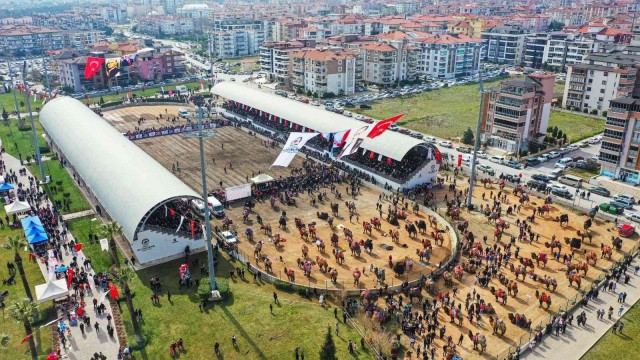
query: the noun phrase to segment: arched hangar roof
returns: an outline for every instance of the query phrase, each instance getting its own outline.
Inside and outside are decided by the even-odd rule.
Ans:
[[[359,128],[366,125],[366,123],[304,103],[273,94],[230,82],[222,82],[215,85],[210,92],[216,95],[241,103],[284,119],[321,133],[330,133]],[[418,145],[426,145],[425,141],[397,132],[387,131],[373,139],[366,138],[361,147],[400,162],[407,152]]]
[[[40,122],[47,133],[84,181],[109,214],[123,229],[123,233],[132,242],[139,225],[145,214],[158,205],[176,198],[202,198],[167,170],[154,159],[125,137],[98,115],[79,101],[70,97],[60,97],[47,102],[40,113]]]

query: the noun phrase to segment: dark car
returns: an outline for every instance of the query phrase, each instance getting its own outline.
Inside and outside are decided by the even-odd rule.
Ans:
[[[352,102],[348,102],[350,101],[344,103],[344,107],[348,107],[351,108],[355,107],[355,104]]]
[[[511,161],[507,161],[504,165],[505,165],[512,168],[516,169],[520,169],[521,168],[521,164],[515,161],[509,160]]]
[[[541,174],[535,174],[531,176],[532,178],[532,179],[546,183],[550,181],[551,180],[548,176]]]
[[[361,108],[359,109],[368,110],[372,108],[370,105],[365,104],[361,104],[359,107]]]
[[[534,157],[530,158],[527,158],[525,161],[526,165],[529,166],[535,166],[541,163],[539,159]]]
[[[559,189],[555,188],[551,190],[551,193],[556,196],[571,200],[573,197],[573,195],[568,190],[564,189]]]
[[[546,183],[538,180],[530,180],[527,182],[527,186],[532,189],[542,192],[544,192],[545,191],[547,186]]]
[[[457,147],[456,150],[462,153],[467,153],[467,154],[471,153],[471,149],[470,148],[459,146],[461,147]]]
[[[503,174],[499,177],[502,179],[506,180],[506,181],[519,184],[521,180],[521,178],[517,175],[507,174]]]
[[[601,187],[594,187],[588,190],[594,194],[600,195],[605,197],[609,197],[610,195],[610,191],[605,188]]]

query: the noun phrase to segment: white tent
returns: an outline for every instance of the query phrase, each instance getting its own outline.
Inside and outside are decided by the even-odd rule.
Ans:
[[[5,210],[7,215],[18,214],[29,212],[31,209],[30,205],[26,202],[22,201],[16,201],[8,205],[5,205]]]
[[[258,176],[251,178],[250,179],[251,183],[256,184],[260,184],[269,182],[274,180],[274,178],[266,174],[259,174]]]
[[[43,302],[48,300],[52,300],[64,297],[68,295],[69,291],[67,288],[67,280],[63,278],[64,279],[50,281],[45,284],[38,285],[35,287],[36,293],[36,298],[38,302]]]

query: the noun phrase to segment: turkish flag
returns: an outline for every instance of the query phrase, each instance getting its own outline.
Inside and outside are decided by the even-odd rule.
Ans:
[[[176,211],[174,209],[170,209],[169,211],[171,215],[171,216],[175,216],[176,215]]]
[[[374,125],[367,135],[368,138],[372,138],[372,139],[380,135],[386,131],[390,126],[402,117],[404,116],[404,114],[400,114],[385,120],[380,121]]]
[[[103,64],[104,64],[105,60],[104,58],[93,57],[89,56],[87,60],[84,73],[85,79],[89,79],[97,73],[100,69]]]
[[[372,151],[369,155],[369,159],[373,159],[375,157],[375,153],[373,152]]]
[[[82,250],[82,244],[80,243],[78,243],[74,245],[75,251],[78,252]]]
[[[31,338],[33,337],[33,333],[30,334],[26,336],[21,340],[20,345],[24,344],[26,342]]]
[[[193,220],[191,220],[190,223],[192,235],[193,238],[195,235],[195,221]]]
[[[442,162],[442,156],[440,151],[436,148],[435,151],[435,158],[437,162]]]
[[[391,158],[387,158],[387,164],[390,165],[392,164],[392,159]]]
[[[110,282],[108,283],[109,293],[111,299],[116,300],[120,297],[117,287],[112,283]]]

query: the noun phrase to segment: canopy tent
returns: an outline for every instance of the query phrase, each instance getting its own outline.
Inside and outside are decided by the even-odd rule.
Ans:
[[[14,189],[14,186],[12,184],[6,183],[2,183],[4,184],[0,185],[0,192],[7,191]]]
[[[67,280],[63,278],[58,280],[49,281],[48,283],[35,286],[36,298],[38,302],[43,302],[49,300],[53,300],[64,297],[68,295],[69,291],[67,287]]]
[[[251,183],[256,184],[261,184],[269,182],[274,180],[274,178],[266,174],[260,174],[255,177],[251,178],[250,179]]]
[[[42,225],[42,224],[38,216],[29,216],[21,219],[22,226],[24,230],[27,239],[30,245],[48,241],[48,236]]]
[[[30,205],[26,202],[22,201],[16,201],[8,205],[5,205],[5,210],[7,215],[19,214],[27,212],[29,212],[31,209]]]

